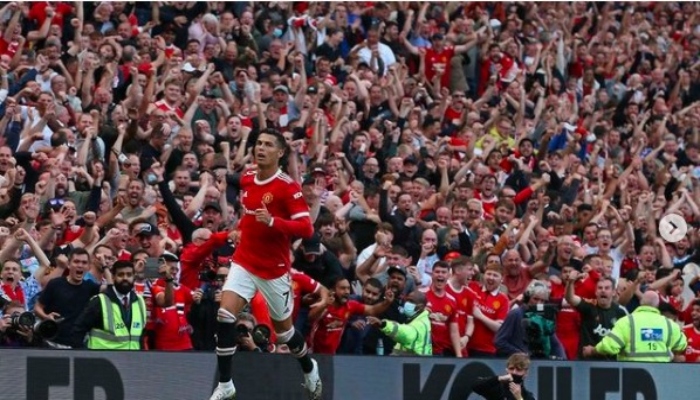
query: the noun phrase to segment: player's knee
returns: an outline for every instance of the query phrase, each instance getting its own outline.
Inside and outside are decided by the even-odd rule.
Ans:
[[[217,313],[217,321],[220,323],[230,324],[234,324],[237,320],[237,318],[233,313],[228,310],[224,308],[219,308],[218,312]]]
[[[291,341],[294,336],[295,330],[293,326],[292,328],[286,331],[281,333],[277,333],[277,340],[278,344],[287,344]]]

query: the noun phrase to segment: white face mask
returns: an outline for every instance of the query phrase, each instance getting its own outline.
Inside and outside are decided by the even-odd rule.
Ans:
[[[404,305],[402,309],[403,314],[410,318],[410,317],[414,316],[417,312],[417,305],[411,302],[407,301]]]

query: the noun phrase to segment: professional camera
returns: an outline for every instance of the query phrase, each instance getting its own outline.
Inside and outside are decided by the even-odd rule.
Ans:
[[[10,318],[10,328],[16,330],[22,327],[33,328],[36,321],[34,314],[30,312],[25,312],[21,313],[13,313]]]
[[[30,312],[25,312],[21,313],[15,313],[11,314],[9,332],[15,332],[22,327],[32,329],[33,333],[40,339],[49,340],[53,339],[58,333],[58,321],[50,320],[40,320],[38,321],[34,314]]]
[[[217,275],[216,270],[211,270],[213,269],[206,268],[199,273],[199,278],[198,278],[200,282],[211,282],[216,280]]]
[[[531,306],[526,306],[523,321],[526,342],[529,350],[533,358],[548,358],[552,357],[551,338],[555,334],[556,316],[558,309],[557,305],[553,304],[539,304]]]
[[[251,331],[245,324],[237,324],[236,328],[239,334],[239,337],[242,337],[250,335],[252,337],[253,341],[258,348],[262,351],[268,351],[270,344],[271,331],[266,325],[260,324],[256,325]]]

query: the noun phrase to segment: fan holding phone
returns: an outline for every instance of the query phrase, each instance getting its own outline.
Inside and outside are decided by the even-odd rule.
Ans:
[[[533,393],[525,389],[524,380],[526,378],[530,364],[530,358],[527,354],[521,353],[517,353],[510,356],[507,361],[506,368],[506,374],[501,376],[495,376],[488,378],[479,378],[477,382],[472,388],[473,392],[481,396],[487,400],[501,400],[505,399],[512,400],[535,400]]]

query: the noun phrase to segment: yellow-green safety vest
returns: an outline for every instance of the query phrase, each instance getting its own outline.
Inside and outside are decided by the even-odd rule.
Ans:
[[[391,355],[432,355],[431,328],[428,311],[424,310],[421,313],[408,323],[404,324],[400,324],[396,322],[387,320],[385,326],[380,330],[392,339],[397,342]]]
[[[141,350],[140,340],[146,323],[146,312],[144,299],[139,295],[137,295],[137,301],[131,303],[131,325],[130,330],[126,327],[121,314],[120,304],[114,302],[105,294],[99,294],[103,321],[101,328],[94,328],[89,332],[87,348],[97,350]]]
[[[619,361],[651,362],[671,362],[673,358],[673,352],[683,352],[687,346],[687,340],[679,325],[660,314],[659,310],[650,306],[640,306],[631,314],[618,320],[610,332],[596,345],[596,351],[603,354],[616,355]]]

